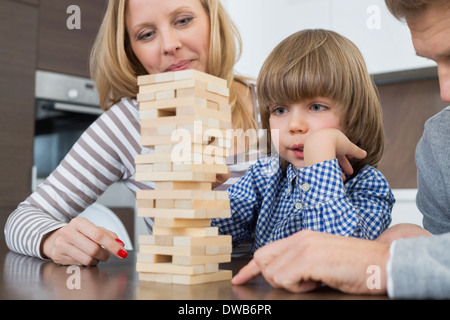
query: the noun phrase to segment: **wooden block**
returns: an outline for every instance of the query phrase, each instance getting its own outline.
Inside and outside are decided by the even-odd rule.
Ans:
[[[219,264],[217,263],[213,263],[211,264],[207,264],[203,265],[205,268],[205,273],[209,273],[218,272],[219,270]]]
[[[188,80],[175,81],[153,84],[144,84],[139,86],[139,94],[147,93],[152,92],[154,93],[162,91],[173,90],[189,88],[194,88],[196,85],[197,80],[191,79],[186,79]]]
[[[158,91],[155,96],[156,100],[161,100],[174,99],[176,94],[175,90],[167,90],[163,91]]]
[[[163,209],[175,209],[175,200],[171,199],[155,199],[154,208]]]
[[[141,272],[149,273],[172,274],[192,275],[197,274],[204,274],[207,270],[204,265],[189,266],[183,265],[177,265],[170,263],[152,263],[136,262],[136,271]]]
[[[210,182],[196,182],[176,181],[170,181],[166,182],[155,182],[155,190],[161,191],[164,190],[194,190],[211,191],[212,189],[212,183]]]
[[[219,108],[220,104],[216,102],[212,101],[207,101],[207,108],[210,109],[215,110],[219,110]]]
[[[193,247],[170,246],[158,245],[152,245],[140,244],[139,248],[139,252],[145,254],[162,255],[166,255],[175,256],[173,255],[182,256],[205,255],[205,246]]]
[[[154,149],[155,153],[161,154],[163,153],[168,154],[172,152],[173,146],[172,144],[162,145],[163,144],[154,146]]]
[[[158,273],[154,273],[140,272],[139,275],[139,280],[141,281],[145,281],[154,282],[171,284],[172,282],[172,274],[168,274],[166,273],[162,274]]]
[[[151,101],[155,100],[155,92],[149,92],[145,93],[138,93],[136,98],[139,103],[147,101]]]
[[[173,169],[173,171],[180,171],[201,172],[211,172],[217,174],[227,174],[229,169],[227,165],[223,164],[197,164],[193,163],[191,164],[174,164]],[[219,158],[219,162],[223,159]]]
[[[174,125],[169,125],[165,126],[158,126],[157,129],[157,135],[172,135],[177,129],[178,128]]]
[[[180,246],[158,245],[140,244],[140,253],[152,255],[156,256],[160,255],[165,256],[199,256],[220,255],[231,254],[232,250],[231,244],[223,245],[192,246]]]
[[[171,135],[163,136],[142,136],[141,134],[140,142],[142,146],[151,147],[156,146],[154,145],[164,144],[164,145],[177,143],[177,141],[172,142]]]
[[[193,105],[189,105],[191,106],[177,107],[176,110],[176,115],[179,116],[201,116],[205,118],[215,119],[225,121],[231,122],[231,113],[227,112],[224,112],[217,110],[205,108],[203,106]]]
[[[232,276],[232,270],[219,270],[218,272],[195,275],[184,275],[151,273],[143,272],[139,273],[139,281],[162,283],[184,285],[193,285],[209,283],[222,281],[226,281],[231,280]]]
[[[215,154],[215,150],[210,151],[207,145],[204,149],[201,145],[194,146],[195,151],[205,150],[205,154],[195,152],[191,152],[191,145],[185,147],[181,147],[177,150],[176,145],[171,153],[166,153],[158,152],[160,153],[138,155],[135,157],[136,171],[145,172],[162,172],[163,170],[156,170],[151,166],[141,166],[144,165],[153,165],[160,163],[172,163],[176,166],[181,165],[190,165],[196,164],[195,166],[182,169],[183,167],[177,167],[173,170],[172,166],[167,166],[171,169],[166,172],[175,171],[185,171],[211,173],[227,173],[228,167],[220,162],[225,158],[221,155],[209,154],[210,152]],[[213,146],[212,148],[217,148]]]
[[[231,245],[232,241],[232,239],[231,235],[219,235],[221,236],[205,237],[198,237],[178,236],[174,236],[173,240],[174,246],[194,246],[209,245],[207,244],[220,246],[223,245]]]
[[[136,171],[143,172],[151,172],[155,171],[153,169],[154,165],[152,164],[136,164],[135,167],[136,167]]]
[[[156,172],[162,172],[173,171],[173,163],[156,163],[154,164],[153,165],[153,171]]]
[[[218,227],[205,227],[177,228],[155,227],[153,227],[153,235],[163,235],[184,236],[201,237],[218,236]]]
[[[189,124],[193,123],[198,120],[201,120],[199,116],[191,115],[183,116],[179,115],[175,115],[176,111],[174,115],[160,118],[150,117],[147,119],[142,117],[142,113],[152,111],[150,110],[146,111],[140,111],[141,123],[141,128],[151,128],[158,127],[162,125],[174,125],[176,126],[185,124]]]
[[[181,107],[196,106],[202,108],[207,109],[207,99],[199,97],[192,95],[181,97],[175,97],[175,93],[171,94],[167,93],[167,97],[171,97],[171,98],[155,100],[144,101],[139,103],[139,110],[142,111],[163,109],[167,109],[171,108],[174,109],[178,107],[183,108]],[[163,92],[173,92],[173,90],[160,91]],[[163,97],[162,93],[159,97]],[[158,97],[156,93],[155,98]]]
[[[216,176],[214,173],[206,172],[198,172],[181,171],[177,172],[136,172],[136,181],[174,181],[197,182],[211,182],[211,183],[216,181]]]
[[[137,212],[139,217],[164,218],[190,219],[207,219],[207,210],[203,209],[166,209],[154,208],[138,207]]]
[[[174,284],[189,285],[193,285],[214,282],[223,281],[227,281],[232,279],[232,270],[221,270],[215,273],[211,273],[196,275],[173,275],[172,279],[172,283]]]
[[[199,80],[217,85],[223,87],[227,87],[227,81],[224,79],[210,75],[211,74],[204,73],[196,70],[190,69],[191,70],[187,70],[179,71],[174,73],[174,80],[179,80],[194,79]]]
[[[231,216],[231,210],[229,209],[209,209],[207,210],[206,211],[206,218],[210,219],[225,218],[230,218]],[[202,210],[200,209],[193,209],[196,210]]]
[[[135,159],[135,163],[138,164],[144,164],[163,163],[172,162],[171,155],[170,153],[164,154],[159,153],[155,153],[153,154],[141,154],[136,156]]]
[[[158,83],[174,81],[175,80],[174,73],[175,72],[166,72],[164,73],[152,74],[140,76],[137,79],[138,86],[147,84]]]
[[[218,139],[220,137],[220,133],[209,130],[203,132],[203,135],[200,133],[199,139],[194,139],[191,134],[186,131],[181,131],[175,132],[169,135],[149,135],[145,133],[146,128],[142,128],[141,133],[140,142],[142,146],[154,148],[159,145],[172,145],[173,147],[172,154],[179,154],[192,153],[193,157],[198,154],[191,152],[188,147],[193,143],[202,145],[209,143],[208,137],[218,136],[217,141],[216,146],[223,147],[228,149],[231,145],[231,141],[222,139]],[[189,151],[184,151],[187,149]]]
[[[230,209],[230,202],[227,198],[227,200],[200,200],[186,199],[188,200],[182,199],[184,200],[174,200],[174,207],[180,209],[211,209],[209,210],[216,209]],[[158,207],[157,204],[154,206]]]
[[[208,82],[206,88],[206,90],[212,93],[214,93],[227,97],[229,97],[230,93],[229,89],[221,86],[219,86],[213,83]]]
[[[232,252],[232,245],[230,244],[227,245],[213,246],[212,245],[208,246],[205,247],[205,255],[212,255],[231,254]]]
[[[221,198],[228,194],[227,191],[210,191],[186,190],[174,190],[170,192],[155,190],[138,190],[136,193],[136,198],[139,199],[175,199],[173,200],[180,199],[198,199],[213,200]]]
[[[137,206],[137,207],[144,208],[155,208],[155,204],[156,200],[154,199],[149,199],[151,200],[146,199],[136,200]]]
[[[153,119],[158,118],[158,110],[141,110],[143,111],[139,111],[139,118],[142,120],[140,121],[147,119]]]
[[[202,227],[210,227],[211,225],[211,219],[187,219],[165,218],[155,218],[154,222],[154,226],[158,227],[177,228]]]
[[[171,189],[157,190],[138,190],[136,193],[136,199],[139,200],[149,200],[149,201],[157,199],[183,200],[201,200],[208,201],[219,200],[217,201],[229,200],[228,193],[227,191],[219,191],[197,190],[192,190],[188,189],[184,190],[172,190],[169,192],[166,191]]]
[[[228,104],[230,101],[228,95],[223,95],[216,92],[212,92],[207,90],[208,83],[198,81],[194,81],[191,86],[184,86],[176,89],[176,95],[182,97],[193,96],[201,98],[219,103]]]
[[[166,172],[179,171],[202,172],[208,172],[218,174],[228,174],[228,166],[222,163],[225,161],[223,156],[219,154],[217,155],[205,155],[200,157],[202,163],[197,163],[193,160],[199,161],[196,155],[192,157],[194,159],[189,159],[184,155],[178,156],[174,155],[172,160],[172,154],[158,153],[154,155],[138,155],[135,159],[135,164],[136,172],[142,173],[149,172]],[[179,161],[184,160],[186,161]]]
[[[171,263],[172,261],[172,256],[168,255],[161,255],[145,254],[138,252],[137,258],[137,262],[150,263]]]
[[[140,235],[138,239],[139,244],[142,245],[155,245],[168,246],[172,246],[174,242],[173,240],[173,236],[171,235],[161,235],[147,234],[145,235]]]
[[[231,216],[231,209],[183,209],[159,208],[139,207],[138,205],[137,211],[139,217],[164,218],[189,219],[205,219],[228,218]]]
[[[218,263],[226,263],[231,261],[231,255],[229,254],[222,254],[220,255],[213,255],[181,256],[173,256],[172,259],[172,263],[176,264],[185,265],[197,265],[201,264]]]

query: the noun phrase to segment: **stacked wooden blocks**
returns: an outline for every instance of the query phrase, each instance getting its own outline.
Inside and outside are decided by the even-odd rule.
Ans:
[[[182,284],[197,284],[231,279],[232,273],[228,270],[219,270],[219,263],[229,262],[231,258],[231,236],[219,236],[217,227],[211,227],[211,219],[230,217],[230,207],[227,191],[212,191],[217,174],[223,174],[229,172],[225,160],[231,143],[226,133],[231,127],[231,113],[227,81],[195,70],[185,70],[138,77],[139,92],[138,97],[141,126],[141,145],[155,149],[153,154],[138,155],[135,160],[136,164],[136,180],[155,182],[155,190],[142,190],[137,192],[138,216],[154,218],[153,234],[139,236],[139,249],[137,265],[140,280],[147,281]]]

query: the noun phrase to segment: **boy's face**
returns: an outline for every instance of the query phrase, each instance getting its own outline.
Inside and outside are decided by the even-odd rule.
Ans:
[[[432,6],[426,11],[418,16],[407,21],[410,29],[413,43],[417,55],[430,59],[436,62],[438,66],[438,73],[440,85],[441,97],[445,102],[450,102],[450,4]]]
[[[340,113],[334,101],[330,99],[321,97],[309,99],[286,106],[281,106],[275,105],[270,107],[270,114],[269,121],[271,132],[271,139],[281,157],[286,160],[297,168],[304,167],[304,159],[303,148],[305,141],[310,134],[321,129],[332,128],[343,131]]]

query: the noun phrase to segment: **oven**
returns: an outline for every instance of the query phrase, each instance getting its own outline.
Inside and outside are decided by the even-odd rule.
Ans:
[[[35,190],[37,184],[47,177],[59,164],[81,135],[98,117],[103,112],[99,105],[99,100],[94,82],[89,79],[46,71],[38,70],[36,74],[35,103],[35,119],[33,185],[31,189]]]

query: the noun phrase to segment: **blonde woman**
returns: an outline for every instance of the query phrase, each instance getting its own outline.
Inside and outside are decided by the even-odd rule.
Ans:
[[[213,221],[222,233],[232,235],[234,244],[247,240],[255,233],[254,251],[269,243],[289,236],[304,229],[367,239],[376,239],[391,223],[391,211],[395,200],[385,177],[376,168],[382,154],[384,142],[383,127],[379,99],[360,52],[352,42],[334,32],[325,30],[304,30],[292,35],[280,43],[273,51],[263,65],[258,80],[257,88],[263,126],[271,131],[271,137],[278,154],[260,158],[237,183],[228,189],[232,212],[231,218]]]
[[[89,127],[58,167],[34,193],[18,206],[10,216],[5,227],[6,240],[9,248],[18,253],[52,260],[58,264],[94,265],[109,258],[110,252],[120,258],[126,258],[127,254],[120,239],[112,232],[95,226],[83,218],[76,218],[78,214],[94,202],[112,184],[121,179],[134,192],[152,187],[152,183],[143,183],[135,181],[134,157],[151,151],[140,146],[140,123],[138,113],[138,105],[135,99],[138,90],[136,80],[139,75],[187,69],[195,69],[227,79],[230,86],[234,128],[248,129],[257,127],[258,113],[253,86],[247,85],[246,81],[234,75],[233,68],[240,51],[240,39],[239,34],[218,0],[110,0],[97,40],[92,51],[91,64],[92,77],[96,81],[102,107],[105,111],[101,117]],[[232,179],[242,175],[247,168],[245,164],[229,165]],[[222,188],[229,186],[230,179]]]

